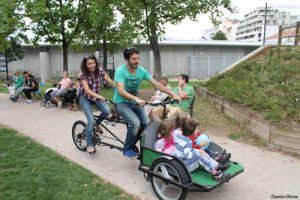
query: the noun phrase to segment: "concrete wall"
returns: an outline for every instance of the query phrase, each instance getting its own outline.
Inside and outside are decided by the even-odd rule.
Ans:
[[[190,61],[189,60],[191,56],[235,56],[239,55],[241,58],[258,47],[259,46],[237,46],[224,45],[220,46],[216,45],[186,44],[170,44],[166,45],[162,44],[160,46],[162,62],[162,75],[176,76],[179,74],[184,73],[189,74]],[[48,52],[49,56],[50,64],[49,63],[50,70],[48,70],[50,74],[49,76],[53,78],[62,77],[63,62],[62,49],[54,45],[50,46],[42,46],[35,48],[31,46],[25,46],[25,54],[23,60],[16,61],[9,63],[9,71],[11,72],[18,69],[23,70],[27,70],[33,73],[36,77],[41,77],[41,62],[43,62],[40,57],[40,52]],[[69,65],[69,72],[71,76],[75,76],[80,69],[80,65],[82,58],[95,53],[94,49],[90,46],[85,46],[79,50],[69,49],[68,61]],[[135,45],[140,51],[140,65],[145,67],[150,73],[153,72],[154,65],[152,52],[148,44]],[[114,54],[114,65],[116,67],[124,63],[122,52],[121,50]]]

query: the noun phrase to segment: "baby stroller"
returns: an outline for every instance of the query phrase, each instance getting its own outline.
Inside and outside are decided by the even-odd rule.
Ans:
[[[53,91],[59,89],[56,86],[56,84],[53,84],[53,87],[51,88],[46,89],[45,93],[44,98],[41,99],[40,104],[43,107],[50,108],[52,104],[53,105],[57,106],[57,103],[52,99],[51,94]]]

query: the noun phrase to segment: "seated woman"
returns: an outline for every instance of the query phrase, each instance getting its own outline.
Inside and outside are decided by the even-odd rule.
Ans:
[[[23,74],[25,80],[23,86],[19,88],[22,88],[23,89],[19,89],[14,96],[10,97],[11,100],[15,102],[17,102],[18,99],[20,94],[21,94],[23,91],[25,95],[27,99],[26,98],[26,103],[28,103],[28,104],[32,102],[32,98],[31,93],[32,92],[38,91],[39,87],[38,82],[35,78],[35,77],[30,74],[26,71],[24,71]]]
[[[9,91],[10,97],[12,97],[16,94],[14,93],[20,93],[21,90],[22,92],[24,80],[23,79],[20,75],[19,71],[15,71],[13,78],[12,76],[12,81],[13,81],[12,85],[8,85],[8,89]]]
[[[63,75],[63,79],[59,82],[59,89],[52,92],[51,95],[52,99],[57,103],[59,108],[63,107],[62,106],[62,101],[58,98],[60,97],[67,93],[68,90],[71,86],[72,82],[67,71],[64,71]]]

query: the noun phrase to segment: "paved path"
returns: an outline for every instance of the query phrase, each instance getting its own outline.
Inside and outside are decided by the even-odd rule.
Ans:
[[[66,109],[50,108],[41,108],[38,102],[31,104],[26,104],[23,100],[16,103],[10,102],[8,95],[0,94],[0,124],[6,125],[50,148],[72,161],[84,167],[104,179],[121,188],[125,191],[141,199],[156,199],[150,183],[146,182],[143,176],[142,172],[138,171],[138,161],[125,158],[118,150],[112,150],[106,147],[98,147],[98,151],[95,156],[91,156],[84,152],[79,151],[73,143],[71,135],[71,129],[74,122],[79,119],[85,120],[83,113],[79,112],[70,111]],[[232,200],[258,200],[271,199],[272,195],[297,195],[300,200],[300,160],[296,158],[285,155],[279,153],[261,149],[220,137],[212,136],[215,141],[223,146],[233,154],[232,159],[241,163],[245,168],[244,172],[231,180],[228,184],[224,184],[213,191],[208,193],[190,192],[186,200],[202,199],[209,200],[219,199]],[[125,136],[125,126],[117,127],[120,135]]]

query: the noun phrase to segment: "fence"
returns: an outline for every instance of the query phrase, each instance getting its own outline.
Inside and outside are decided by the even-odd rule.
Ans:
[[[289,26],[287,27],[279,26],[278,41],[278,45],[281,45],[282,43],[282,39],[285,38],[294,38],[294,46],[297,46],[300,38],[300,21],[298,21],[295,26]]]
[[[189,59],[189,74],[191,78],[197,78],[201,79],[206,80],[218,73],[237,61],[243,57],[241,56],[190,56]]]
[[[299,22],[300,20],[300,5],[285,3],[287,4],[267,4],[267,6],[265,9],[265,13],[268,13],[267,18],[263,20],[265,25],[265,34],[264,38],[266,44],[270,44],[277,45],[279,41],[280,30],[280,26],[283,27],[288,27],[295,26],[298,20]],[[292,37],[286,37],[286,38],[280,42],[290,45],[294,44],[293,43],[293,41]],[[271,15],[270,10],[274,10],[274,15]],[[283,33],[288,35],[291,33]]]

